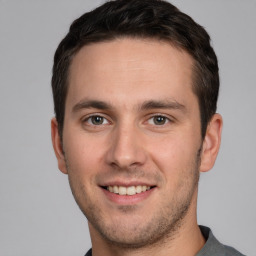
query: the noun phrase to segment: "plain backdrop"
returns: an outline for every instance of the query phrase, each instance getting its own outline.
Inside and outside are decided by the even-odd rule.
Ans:
[[[58,44],[67,32],[70,24],[74,19],[103,2],[98,0],[53,0],[0,0],[0,155],[0,256],[54,256],[83,255],[91,245],[86,220],[73,199],[66,176],[59,172],[52,148],[50,136],[50,120],[53,115],[53,105],[50,85],[53,54]],[[209,225],[219,240],[235,247],[245,254],[255,256],[256,228],[256,113],[256,0],[173,0],[172,2],[206,28],[212,38],[212,43],[219,59],[221,85],[218,112],[223,115],[224,125],[222,145],[215,167],[209,172],[201,175],[199,194],[198,219],[200,224]]]

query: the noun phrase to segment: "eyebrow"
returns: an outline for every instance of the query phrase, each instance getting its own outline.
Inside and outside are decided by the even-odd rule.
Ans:
[[[150,100],[143,103],[140,107],[141,110],[160,109],[175,109],[185,111],[186,109],[184,105],[180,103],[175,100],[171,100],[167,99],[169,100],[159,100],[161,101],[155,100]]]
[[[185,112],[186,109],[184,105],[180,103],[175,100],[171,100],[167,99],[169,100],[150,100],[143,102],[140,106],[140,103],[137,107],[137,109],[141,110],[162,109],[171,109],[180,110],[184,112]],[[87,109],[92,108],[103,110],[112,110],[114,107],[110,104],[106,102],[98,100],[83,100],[74,105],[73,109],[72,107],[72,112],[77,112],[83,109]]]
[[[104,110],[108,110],[112,108],[108,103],[102,101],[94,100],[83,100],[74,105],[73,109],[72,107],[72,112],[77,112],[82,109],[94,108]]]

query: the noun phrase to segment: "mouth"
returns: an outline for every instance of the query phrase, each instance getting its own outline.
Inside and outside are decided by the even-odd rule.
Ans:
[[[112,186],[103,186],[102,188],[112,193],[124,196],[132,196],[134,195],[143,193],[156,187],[154,186],[148,186],[144,185],[130,186],[127,187],[123,186],[114,185]]]

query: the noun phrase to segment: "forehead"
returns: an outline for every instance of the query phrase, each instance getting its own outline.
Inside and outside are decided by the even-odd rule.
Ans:
[[[75,56],[71,64],[69,78],[69,87],[67,97],[67,103],[80,101],[84,98],[88,98],[102,100],[111,101],[115,100],[116,103],[123,103],[132,104],[136,102],[156,98],[170,97],[178,101],[182,101],[185,95],[192,95],[192,74],[193,60],[191,56],[184,51],[177,48],[166,42],[154,40],[147,40],[123,38],[107,42],[94,43],[83,47]]]

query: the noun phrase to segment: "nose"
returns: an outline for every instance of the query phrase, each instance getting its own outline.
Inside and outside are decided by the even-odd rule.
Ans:
[[[124,127],[117,127],[111,136],[110,140],[111,140],[109,149],[107,153],[107,157],[106,158],[109,165],[115,166],[121,169],[125,169],[137,166],[141,166],[145,163],[146,159],[146,152],[144,148],[143,139],[143,134],[138,128],[130,126],[129,128],[127,125]]]

